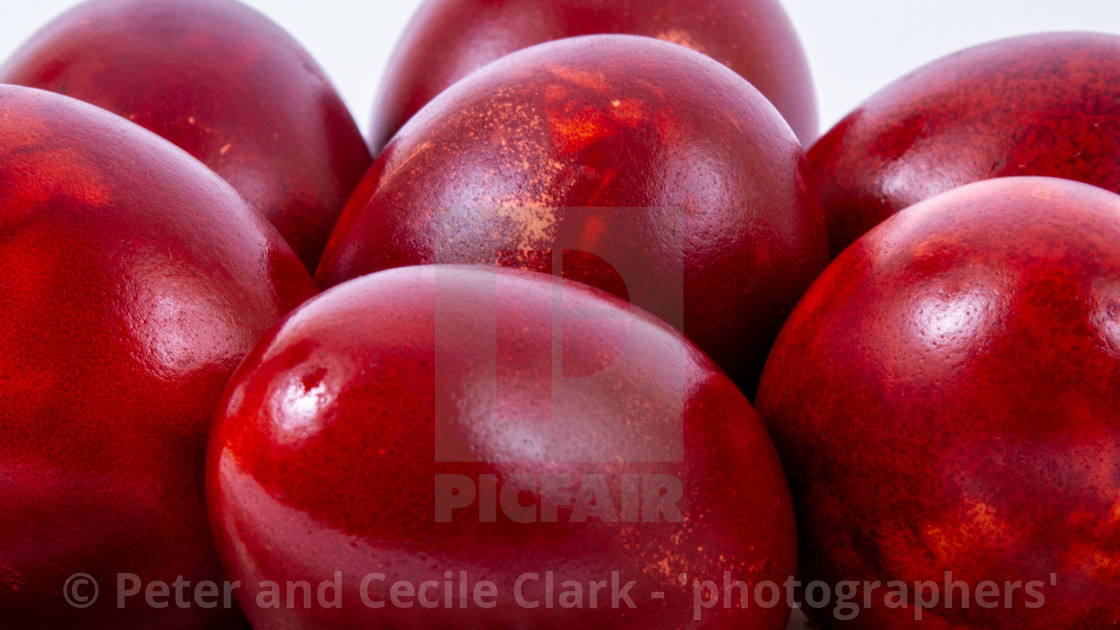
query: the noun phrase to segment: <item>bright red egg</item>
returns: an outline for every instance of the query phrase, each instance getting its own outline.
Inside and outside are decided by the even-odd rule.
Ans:
[[[206,514],[203,475],[205,446],[214,411],[230,374],[264,330],[316,290],[307,271],[275,230],[226,183],[193,158],[156,135],[103,110],[63,96],[16,86],[0,86],[0,309],[0,609],[4,628],[103,629],[117,628],[186,629],[240,628],[245,622],[236,609],[148,605],[142,592],[118,605],[118,574],[134,574],[146,584],[224,580]],[[97,581],[100,598],[92,602],[93,585],[67,580],[78,573]]]
[[[316,275],[322,287],[375,271],[422,263],[486,263],[561,273],[626,298],[681,329],[750,394],[783,319],[827,261],[827,238],[815,185],[801,146],[775,108],[743,78],[699,53],[648,37],[598,35],[549,42],[507,56],[450,88],[411,119],[382,153],[355,192],[333,232]]]
[[[712,597],[705,584],[743,583],[748,592],[762,580],[781,584],[795,568],[795,527],[784,476],[769,439],[744,396],[713,363],[669,326],[631,305],[581,284],[541,274],[486,266],[429,265],[384,271],[340,285],[304,304],[265,337],[236,372],[217,417],[207,465],[208,498],[223,561],[231,576],[249,587],[237,594],[255,627],[314,628],[634,628],[669,627],[783,629],[790,612],[784,603],[740,607],[739,591],[729,592],[730,606],[697,607],[694,597]],[[310,605],[270,607],[269,584],[311,584]]]
[[[821,188],[833,257],[883,219],[914,203],[963,184],[996,177],[1024,175],[1049,176],[1078,180],[1120,193],[1120,36],[1082,33],[1055,33],[1023,36],[982,45],[942,58],[900,79],[867,100],[822,137],[808,152]]]
[[[349,195],[372,160],[354,120],[327,77],[298,42],[264,16],[235,0],[91,0],[74,7],[37,32],[0,69],[0,81],[58,92],[100,106],[148,128],[181,147],[218,173],[269,219],[313,272],[331,229]]]
[[[393,134],[431,99],[467,74],[502,56],[533,45],[561,38],[597,34],[628,34],[648,36],[683,45],[714,58],[750,81],[777,107],[803,142],[809,144],[818,136],[818,115],[814,90],[805,53],[786,13],[777,0],[709,0],[699,5],[690,0],[442,0],[428,0],[420,6],[393,53],[374,108],[370,140],[376,154]]]
[[[846,583],[850,598],[838,608],[836,598],[816,615],[821,627],[890,630],[915,627],[1012,629],[1107,628],[1120,622],[1120,246],[1120,196],[1085,184],[1052,178],[1022,177],[977,182],[926,200],[889,218],[842,253],[807,293],[780,334],[758,390],[757,407],[789,472],[799,524],[802,581],[822,580],[835,588]],[[906,601],[899,605],[897,584],[903,585]]]

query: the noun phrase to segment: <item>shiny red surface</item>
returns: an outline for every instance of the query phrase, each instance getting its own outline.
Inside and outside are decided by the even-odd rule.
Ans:
[[[1024,590],[1014,591],[1015,608],[961,607],[928,609],[919,627],[1016,629],[1109,628],[1120,622],[1120,247],[1120,196],[1081,183],[1034,177],[1001,179],[972,184],[921,203],[888,219],[841,255],[806,294],[779,337],[759,389],[758,409],[789,471],[800,528],[802,580],[944,581],[945,570],[974,589],[984,580],[997,581],[1005,598],[1004,581],[1044,581],[1045,606],[1027,610]],[[914,608],[889,610],[879,589],[877,607],[860,613],[856,622],[841,625],[825,612],[821,627],[886,630],[914,627]]]
[[[508,56],[451,87],[411,120],[386,148],[356,190],[331,237],[316,276],[324,287],[373,271],[419,263],[491,263],[552,272],[554,249],[564,250],[564,274],[625,297],[679,327],[733,377],[748,394],[753,391],[771,343],[789,310],[827,261],[826,234],[816,188],[801,147],[776,110],[741,77],[700,54],[650,38],[604,34],[547,43]]]
[[[915,202],[966,183],[997,177],[1021,175],[1053,176],[1083,181],[1120,193],[1120,35],[1062,33],[1023,36],[974,47],[934,62],[902,78],[868,99],[821,138],[808,152],[818,177],[828,222],[833,256],[883,219]]]
[[[340,210],[372,160],[353,118],[330,82],[312,58],[293,38],[264,16],[234,0],[92,0],[69,10],[34,35],[0,67],[0,81],[55,91],[100,106],[144,126],[185,149],[223,177],[272,222],[312,272]]]
[[[371,143],[376,154],[406,121],[435,96],[471,72],[504,55],[540,43],[561,38],[597,34],[627,34],[649,36],[683,45],[714,58],[750,81],[779,109],[803,143],[812,143],[818,136],[818,115],[815,95],[806,56],[788,17],[777,0],[709,0],[700,5],[690,0],[428,0],[419,7],[394,51],[376,101],[371,126]]]
[[[786,607],[710,610],[702,623],[692,624],[692,580],[722,581],[725,570],[750,583],[784,580],[794,569],[796,541],[787,487],[776,454],[747,400],[705,356],[664,323],[599,291],[541,274],[492,267],[438,266],[395,269],[345,283],[304,304],[263,339],[234,375],[215,425],[207,467],[208,498],[224,564],[243,583],[333,580],[335,570],[342,573],[342,607],[275,610],[255,607],[258,592],[240,592],[248,616],[257,628],[624,628],[677,627],[783,629],[789,612]],[[573,508],[546,499],[557,511],[559,522],[516,523],[498,510],[494,522],[484,522],[476,507],[457,512],[451,523],[434,520],[434,474],[496,475],[502,482],[523,473],[603,475],[617,503],[622,474],[660,473],[683,480],[683,522],[605,522],[594,516],[581,523],[571,521]],[[451,608],[368,608],[358,594],[364,575],[379,571],[392,581],[443,580],[446,570],[497,583],[499,595],[494,609],[461,608],[458,593]],[[511,596],[519,574],[551,571],[577,581],[608,579],[612,570],[639,583],[632,590],[637,608],[523,608]],[[383,588],[369,591],[377,599],[387,597]],[[553,371],[554,347],[562,368]],[[526,592],[540,598],[542,587]],[[535,490],[530,503],[543,501]]]
[[[116,573],[136,573],[145,580],[222,580],[206,515],[203,478],[204,449],[214,409],[231,372],[256,339],[284,313],[315,292],[310,277],[282,238],[223,181],[191,157],[140,127],[76,100],[22,87],[0,86],[0,304],[0,624],[5,628],[217,628],[243,625],[236,610],[149,609],[140,596],[116,608]],[[101,584],[99,603],[81,611],[62,600],[65,579],[80,571],[91,575]]]

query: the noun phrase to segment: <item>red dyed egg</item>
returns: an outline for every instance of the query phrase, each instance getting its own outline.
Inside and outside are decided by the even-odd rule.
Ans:
[[[54,91],[92,103],[134,121],[180,146],[218,173],[273,223],[310,270],[314,270],[328,235],[346,200],[372,160],[354,120],[328,79],[303,48],[276,24],[235,0],[94,0],[82,3],[54,20],[31,38],[0,69],[0,81]]]
[[[1120,36],[1076,32],[1022,36],[971,48],[932,63],[900,79],[860,105],[815,144],[809,154],[820,183],[833,257],[883,219],[914,203],[963,184],[996,177],[1023,175],[1051,176],[1077,180],[1120,192]]]
[[[316,276],[323,287],[378,270],[421,263],[492,263],[547,272],[555,271],[626,298],[683,330],[748,392],[753,391],[771,343],[789,310],[828,260],[825,227],[808,162],[787,123],[755,88],[725,67],[694,51],[650,38],[621,35],[597,35],[550,42],[509,55],[450,88],[412,119],[385,149],[352,197],[330,239]]]
[[[313,281],[286,243],[227,183],[174,145],[108,112],[66,97],[16,86],[0,86],[0,256],[5,270],[0,285],[0,615],[5,628],[103,629],[116,628],[239,628],[244,622],[235,608],[149,607],[142,592],[118,605],[118,574],[135,574],[143,583],[223,580],[207,519],[203,479],[204,450],[213,414],[229,375],[259,336],[283,314],[314,293]],[[100,584],[95,603],[93,586],[74,574],[85,574]]]
[[[647,36],[679,44],[710,56],[747,79],[763,93],[785,117],[803,143],[809,144],[819,136],[816,98],[805,53],[786,13],[777,0],[711,0],[699,5],[689,0],[545,0],[426,0],[413,17],[392,56],[376,102],[371,125],[372,146],[377,153],[401,126],[435,96],[474,70],[509,53],[543,42],[569,37],[598,34],[627,34]]]
[[[540,274],[492,267],[437,265],[390,270],[345,283],[304,304],[263,339],[234,375],[215,425],[207,466],[208,498],[224,564],[247,588],[237,594],[255,627],[314,628],[634,628],[669,627],[783,629],[790,612],[783,604],[739,607],[739,590],[728,594],[733,606],[696,607],[695,596],[711,597],[704,584],[744,583],[748,592],[762,580],[780,584],[794,571],[796,542],[788,491],[776,454],[748,402],[727,377],[673,329],[643,311],[584,285]],[[269,585],[302,584],[313,589],[290,604]]]
[[[800,528],[802,580],[846,586],[850,598],[838,609],[835,599],[817,614],[822,627],[888,630],[913,627],[1018,629],[1105,628],[1120,622],[1120,246],[1120,195],[1059,178],[1000,178],[968,185],[905,209],[875,228],[837,258],[799,303],[778,339],[759,388],[757,407],[789,471]],[[904,586],[907,599],[899,606],[897,583]]]

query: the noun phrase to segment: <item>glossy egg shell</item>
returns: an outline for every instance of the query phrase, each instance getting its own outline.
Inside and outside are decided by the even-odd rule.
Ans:
[[[747,400],[715,365],[675,331],[643,311],[584,285],[536,273],[494,267],[429,265],[378,272],[335,287],[301,307],[265,337],[235,374],[216,421],[207,465],[208,497],[223,560],[231,575],[245,584],[337,581],[342,587],[339,607],[271,608],[256,606],[264,589],[238,593],[248,616],[256,627],[315,628],[621,628],[676,627],[784,629],[790,611],[784,606],[714,609],[693,624],[692,592],[698,579],[723,584],[724,571],[752,585],[763,579],[781,583],[794,571],[796,542],[787,486],[774,450]],[[633,607],[604,600],[581,608],[520,605],[513,595],[518,576],[555,571],[557,594],[563,581],[633,580]],[[486,579],[497,585],[493,608],[482,608],[461,597],[456,585],[450,605],[374,608],[361,598],[385,602],[392,582],[458,579],[462,571],[472,585]],[[617,508],[629,474],[642,481],[668,476],[681,482],[680,520]],[[573,487],[566,502],[517,476],[564,475],[609,489],[612,516],[576,517]],[[460,475],[478,484],[478,500],[440,521],[439,475]],[[523,483],[518,502],[534,507],[527,521],[481,500],[484,476],[493,475],[498,484]],[[525,591],[528,601],[542,602],[544,583]]]
[[[219,174],[272,222],[312,272],[328,235],[348,197],[372,160],[351,114],[320,67],[293,38],[266,17],[235,0],[94,0],[74,6],[35,34],[0,67],[0,81],[58,92],[99,106],[144,126],[183,148]]]
[[[1023,36],[985,44],[942,58],[896,81],[864,102],[824,135],[809,151],[825,208],[833,257],[884,218],[917,202],[960,185],[996,177],[1030,175],[1073,179],[1120,192],[1120,35],[1082,33],[1054,33]]]
[[[469,73],[509,53],[543,42],[569,37],[597,34],[629,34],[653,37],[689,47],[724,64],[754,84],[787,119],[803,143],[809,144],[818,137],[818,115],[814,90],[806,57],[788,16],[776,0],[709,0],[700,6],[689,0],[545,0],[428,0],[422,4],[407,27],[392,56],[376,100],[371,125],[371,142],[376,154],[397,130],[432,98]]]
[[[810,289],[779,336],[761,383],[756,404],[788,470],[799,520],[803,582],[880,581],[874,607],[841,624],[830,609],[817,614],[823,628],[907,629],[915,625],[916,608],[885,606],[883,584],[931,581],[941,594],[939,605],[923,613],[923,628],[1106,628],[1120,622],[1120,247],[1120,196],[1085,184],[1048,177],[988,179],[939,195],[892,216],[845,251]],[[968,586],[971,604],[945,607],[947,572]],[[975,597],[986,580],[998,585],[994,606],[981,606]]]
[[[204,451],[212,417],[229,375],[259,336],[294,306],[315,293],[312,279],[286,243],[229,185],[180,149],[132,123],[77,100],[29,88],[0,86],[0,300],[0,607],[4,628],[239,628],[245,623],[236,609],[150,608],[141,594],[117,608],[116,574],[133,573],[145,581],[223,581],[206,514],[203,477]],[[82,609],[63,600],[67,578],[82,572],[100,583],[98,602]]]
[[[507,56],[448,89],[409,122],[381,154],[351,198],[330,240],[315,277],[324,288],[375,270],[424,263],[488,263],[563,274],[624,297],[680,328],[751,394],[774,337],[792,306],[827,262],[826,234],[816,188],[801,146],[773,106],[747,82],[717,62],[680,46],[638,36],[598,35],[548,42]]]

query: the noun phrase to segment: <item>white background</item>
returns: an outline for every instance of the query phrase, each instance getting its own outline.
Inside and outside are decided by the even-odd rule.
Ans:
[[[820,106],[822,131],[879,88],[927,62],[967,46],[1017,34],[1053,30],[1093,30],[1120,34],[1120,0],[782,0],[808,53]],[[393,45],[420,0],[246,0],[276,21],[301,41],[334,80],[364,133],[367,127],[373,97]],[[78,2],[74,0],[0,0],[0,59],[7,58],[11,51],[45,22]]]

